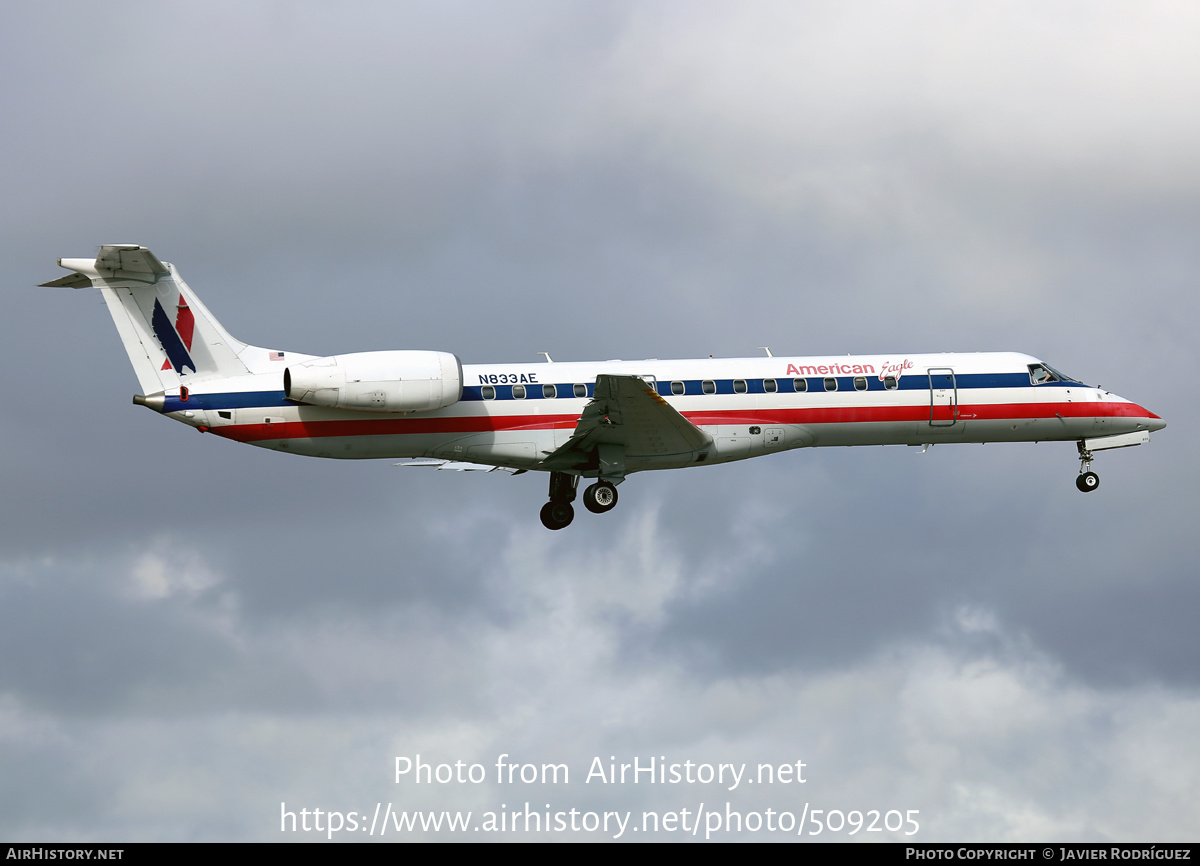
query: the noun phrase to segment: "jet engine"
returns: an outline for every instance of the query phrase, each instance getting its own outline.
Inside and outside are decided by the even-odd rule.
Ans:
[[[461,398],[463,383],[461,362],[454,354],[429,351],[382,351],[349,354],[315,359],[289,366],[284,372],[284,390],[287,398],[296,402],[324,407],[388,413],[405,413],[429,411],[450,406]]]

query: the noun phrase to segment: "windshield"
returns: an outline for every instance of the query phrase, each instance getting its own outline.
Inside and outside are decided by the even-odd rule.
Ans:
[[[1047,364],[1033,364],[1028,367],[1032,384],[1037,385],[1055,382],[1067,382],[1079,384],[1083,384],[1078,380],[1068,376],[1048,365]]]

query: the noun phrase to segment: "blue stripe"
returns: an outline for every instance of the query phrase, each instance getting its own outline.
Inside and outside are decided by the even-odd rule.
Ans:
[[[164,412],[202,409],[207,410],[246,408],[284,407],[298,405],[287,399],[284,390],[214,393],[192,393],[186,402],[173,395],[165,397]],[[1055,382],[1032,386],[1027,373],[955,374],[957,390],[1016,388],[1087,387],[1075,382]],[[734,379],[716,380],[683,380],[685,396],[700,396],[704,394],[702,382],[714,381],[717,395],[734,395]],[[898,380],[898,390],[915,391],[929,391],[929,380],[926,374],[910,374]],[[481,385],[463,387],[462,402],[483,401]],[[808,393],[816,395],[825,393],[824,377],[804,377],[808,385]],[[745,379],[748,394],[766,394],[764,379]],[[492,385],[496,400],[513,400],[512,385]],[[557,399],[573,399],[574,383],[556,383]],[[837,376],[838,392],[854,392],[854,376]],[[777,393],[784,394],[794,393],[794,378],[777,378]],[[526,400],[544,400],[541,383],[526,386]],[[673,397],[672,381],[666,380],[655,382],[655,389],[662,397]],[[867,391],[884,391],[886,386],[876,376],[866,377]],[[587,399],[594,397],[594,383],[580,383],[587,386]]]
[[[294,406],[294,402],[287,400],[284,390],[277,391],[255,391],[203,394],[191,393],[186,401],[180,399],[176,396],[166,396],[163,411],[167,413],[188,410],[210,410],[244,408],[256,408]]]
[[[957,390],[1019,388],[1088,387],[1078,382],[1054,382],[1033,386],[1027,373],[954,374]],[[838,392],[855,391],[854,379],[866,378],[866,391],[874,392],[887,390],[884,382],[874,375],[865,377],[845,376],[821,377],[789,377],[776,379],[777,393],[798,393],[794,386],[795,379],[802,378],[807,382],[807,393],[817,394],[826,393],[824,378],[836,378]],[[735,395],[734,379],[711,380],[673,380],[684,382],[684,396],[699,396],[704,394],[703,382],[712,381],[717,395]],[[928,375],[911,373],[898,379],[896,390],[913,391],[928,391],[930,386]],[[746,382],[748,394],[767,394],[764,378],[739,380]],[[462,401],[483,401],[482,386],[464,386]],[[661,397],[673,397],[672,380],[655,380],[655,390]],[[495,392],[494,400],[512,400],[512,385],[491,385]],[[556,383],[557,399],[572,398],[574,383]],[[526,386],[526,400],[544,399],[540,384]],[[587,383],[589,398],[593,396],[594,383]]]

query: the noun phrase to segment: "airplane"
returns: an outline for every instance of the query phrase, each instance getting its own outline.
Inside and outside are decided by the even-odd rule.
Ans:
[[[41,286],[100,289],[143,391],[133,401],[206,433],[287,453],[341,459],[411,458],[407,465],[466,471],[549,472],[549,493],[539,517],[548,529],[559,530],[572,523],[580,478],[595,479],[583,492],[583,505],[592,513],[608,513],[617,503],[617,486],[633,472],[724,463],[804,447],[1007,442],[1075,441],[1080,462],[1077,488],[1091,493],[1100,483],[1091,468],[1094,452],[1143,444],[1166,422],[1136,403],[1071,378],[1033,356],[1011,352],[789,357],[722,359],[557,362],[465,365],[452,353],[421,350],[372,351],[321,357],[248,345],[232,337],[184,282],[175,267],[137,244],[102,245],[96,258],[59,258],[70,274]]]

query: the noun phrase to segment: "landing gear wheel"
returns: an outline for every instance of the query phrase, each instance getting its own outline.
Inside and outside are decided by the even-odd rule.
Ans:
[[[545,527],[552,530],[558,530],[566,527],[573,521],[574,511],[571,503],[561,502],[547,502],[540,511],[540,518]]]
[[[614,485],[606,481],[599,481],[585,489],[583,499],[585,507],[592,513],[604,513],[611,510],[617,503],[618,495]]]
[[[1080,474],[1077,478],[1076,485],[1079,490],[1086,493],[1095,490],[1099,485],[1099,478],[1097,474],[1091,471]]]

